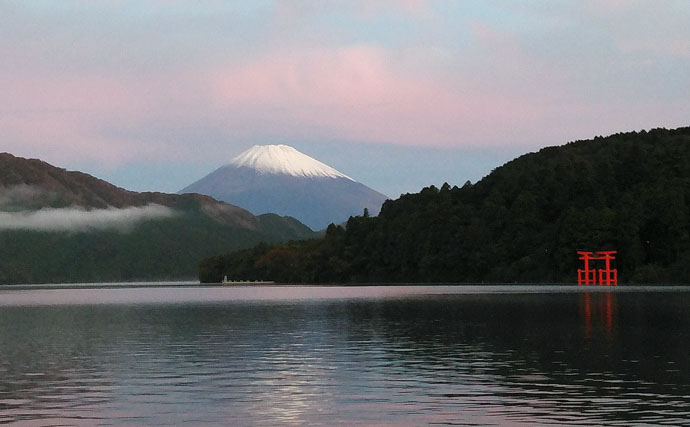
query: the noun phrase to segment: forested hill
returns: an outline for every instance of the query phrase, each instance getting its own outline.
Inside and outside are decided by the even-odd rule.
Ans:
[[[324,239],[310,242],[265,246],[207,259],[200,264],[200,280],[217,281],[226,273],[230,279],[256,278],[290,282],[576,282],[577,250],[618,250],[617,266],[621,283],[690,283],[690,128],[624,133],[547,148],[520,157],[498,168],[474,185],[430,187],[385,203],[378,217],[351,217],[345,228],[330,226]]]
[[[262,242],[274,242],[312,237],[315,233],[295,219],[271,214],[255,216],[242,208],[217,201],[210,197],[197,194],[176,195],[160,193],[141,193],[128,191],[84,173],[65,170],[36,159],[26,159],[0,152],[0,284],[60,282],[93,282],[135,280],[190,279],[196,275],[198,260],[216,253],[250,247]]]

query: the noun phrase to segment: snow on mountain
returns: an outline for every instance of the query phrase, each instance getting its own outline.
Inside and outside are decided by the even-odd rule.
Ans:
[[[311,157],[300,152],[294,148],[286,145],[266,145],[264,146],[256,145],[235,157],[231,162],[232,165],[239,167],[246,167],[254,169],[261,173],[274,174],[284,174],[301,177],[314,177],[345,178],[355,182],[355,180],[333,168]]]
[[[315,230],[323,229],[331,223],[343,223],[352,215],[362,215],[364,207],[373,215],[377,214],[387,197],[345,175],[333,168],[288,146],[282,145],[269,145],[267,146],[255,146],[234,158],[231,163],[221,167],[183,189],[182,193],[194,192],[211,196],[218,200],[224,201],[244,208],[255,214],[272,213],[295,218]]]

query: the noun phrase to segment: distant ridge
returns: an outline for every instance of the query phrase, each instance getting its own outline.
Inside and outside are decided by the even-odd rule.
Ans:
[[[361,214],[365,208],[374,216],[388,197],[358,182],[341,172],[287,145],[256,145],[232,159],[230,163],[221,167],[198,181],[184,188],[180,193],[197,193],[204,194],[246,209],[255,214],[272,213],[294,217],[314,230],[324,229],[331,223],[342,223],[351,216]]]
[[[123,189],[84,173],[58,168],[40,160],[16,157],[8,153],[0,153],[0,284],[19,283],[128,281],[137,280],[189,279],[195,277],[198,260],[215,252],[243,248],[263,242],[274,242],[314,237],[314,233],[295,219],[273,215],[256,216],[241,208],[198,194],[139,193]]]

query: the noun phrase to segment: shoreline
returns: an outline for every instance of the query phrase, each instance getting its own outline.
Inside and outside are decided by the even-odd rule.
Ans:
[[[391,287],[434,287],[467,288],[493,290],[506,290],[510,289],[537,292],[542,288],[546,291],[562,290],[591,292],[655,290],[677,290],[690,289],[690,284],[636,284],[632,285],[620,284],[616,286],[590,285],[578,285],[574,283],[435,283],[327,283],[320,284],[312,283],[241,282],[215,283],[201,283],[197,281],[161,281],[159,282],[122,282],[86,283],[30,284],[0,285],[0,291],[6,291],[15,290],[20,291],[31,290],[120,289],[185,288],[207,289],[212,288],[323,288]]]

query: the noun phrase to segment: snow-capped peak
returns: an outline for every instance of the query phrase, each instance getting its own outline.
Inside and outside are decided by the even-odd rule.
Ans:
[[[254,169],[261,173],[276,174],[286,174],[295,176],[312,177],[345,178],[354,181],[352,178],[317,160],[300,152],[294,148],[286,145],[256,145],[235,157],[231,162],[232,165],[239,167],[246,167]]]

